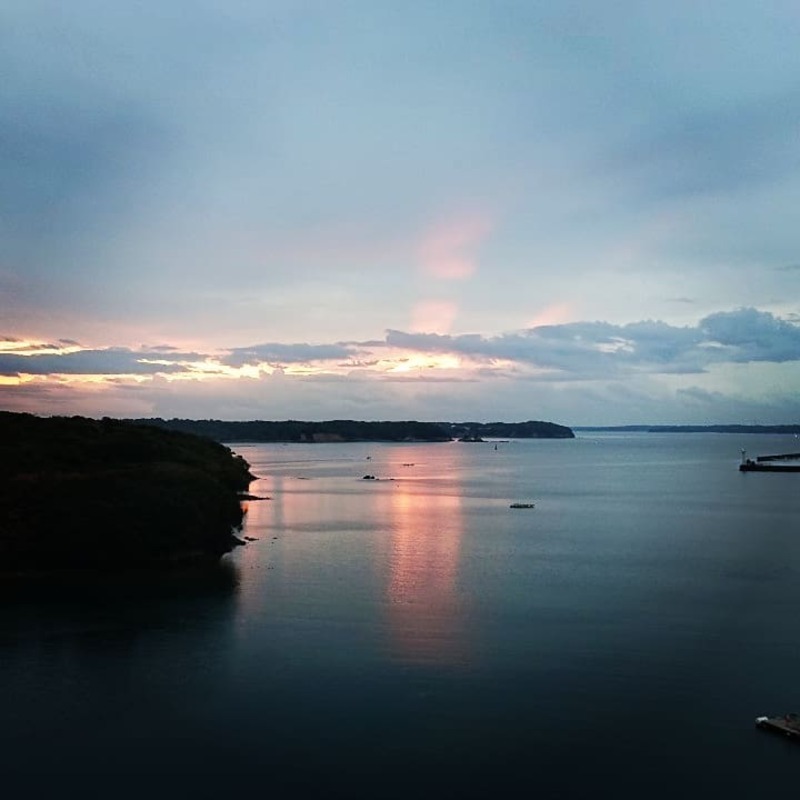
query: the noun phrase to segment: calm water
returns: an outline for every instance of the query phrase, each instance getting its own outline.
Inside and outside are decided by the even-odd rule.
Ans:
[[[120,576],[80,586],[52,581],[24,589],[4,587],[0,600],[0,764],[6,797],[102,792],[115,797],[215,797],[243,789],[274,797],[586,797],[601,791],[617,797],[755,796],[766,789],[793,792],[800,772],[800,747],[753,729],[754,716],[800,709],[800,475],[740,474],[736,468],[742,445],[753,455],[799,449],[794,438],[698,434],[585,434],[577,440],[489,444],[236,446],[261,478],[250,490],[272,499],[250,503],[244,534],[258,539],[211,568],[142,579]],[[534,510],[510,510],[513,501],[536,502]]]

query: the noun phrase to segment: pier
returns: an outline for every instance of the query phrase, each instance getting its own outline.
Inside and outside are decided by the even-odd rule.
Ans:
[[[800,741],[800,715],[792,712],[780,717],[767,717],[765,716],[756,718],[756,726],[765,730],[775,733]]]
[[[759,456],[755,460],[760,463],[781,460],[800,460],[800,453],[789,453],[787,454],[783,454]]]
[[[800,472],[800,453],[791,453],[759,456],[754,460],[746,457],[746,452],[743,448],[741,462],[739,468],[740,471],[745,472],[755,471],[762,472]],[[794,461],[799,463],[786,463]]]

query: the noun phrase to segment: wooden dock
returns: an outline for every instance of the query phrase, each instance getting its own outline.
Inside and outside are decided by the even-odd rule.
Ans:
[[[771,732],[780,734],[788,738],[800,741],[800,715],[794,713],[790,713],[780,717],[757,717],[755,726]]]

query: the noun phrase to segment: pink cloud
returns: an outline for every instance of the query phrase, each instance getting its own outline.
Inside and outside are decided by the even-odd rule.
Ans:
[[[412,311],[411,328],[414,333],[432,333],[445,334],[450,331],[457,315],[458,309],[456,303],[449,301],[439,301],[433,300],[419,302]]]
[[[422,271],[429,277],[447,280],[464,279],[474,274],[478,267],[477,250],[492,229],[492,222],[486,214],[470,214],[457,217],[436,225],[425,234],[418,248],[418,257]]]
[[[529,329],[547,325],[561,325],[575,320],[575,307],[571,302],[553,303],[539,311],[536,315],[528,324]]]

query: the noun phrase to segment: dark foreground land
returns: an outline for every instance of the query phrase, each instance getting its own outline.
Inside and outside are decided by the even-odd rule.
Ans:
[[[246,462],[221,444],[195,436],[107,419],[98,421],[84,418],[39,418],[32,415],[0,412],[0,572],[22,572],[69,568],[127,567],[221,555],[234,547],[233,529],[240,524],[243,517],[238,493],[246,489],[253,478]]]

